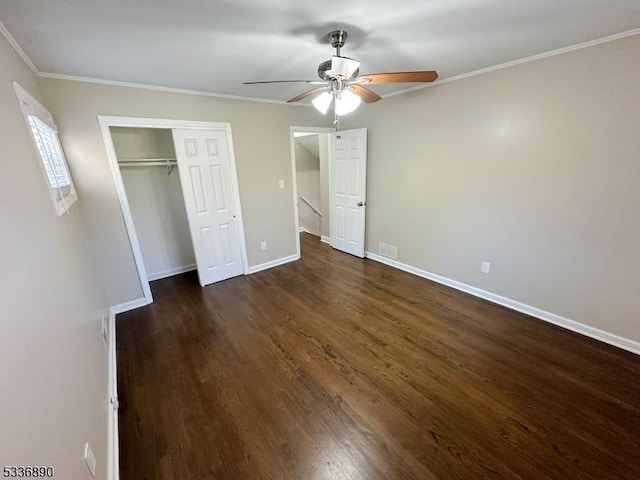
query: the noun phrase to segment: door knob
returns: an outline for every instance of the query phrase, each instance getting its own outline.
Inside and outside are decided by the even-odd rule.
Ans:
[[[357,203],[357,206],[361,207],[364,206],[364,202],[360,201]]]

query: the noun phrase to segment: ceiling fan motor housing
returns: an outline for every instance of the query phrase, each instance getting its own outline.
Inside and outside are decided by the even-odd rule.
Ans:
[[[343,47],[348,37],[347,31],[342,30],[334,30],[327,35],[329,42],[332,47],[336,49],[336,56],[341,58],[340,51],[341,47]],[[321,63],[318,67],[318,75],[323,80],[330,81],[336,78],[328,74],[332,67],[332,60],[328,60]],[[358,68],[347,80],[352,79],[358,76],[359,70]]]
[[[328,74],[332,68],[332,60],[328,60],[321,63],[318,67],[318,76],[323,80],[330,81],[335,78]],[[353,79],[357,77],[359,73],[359,68],[355,70],[355,71],[347,80]]]

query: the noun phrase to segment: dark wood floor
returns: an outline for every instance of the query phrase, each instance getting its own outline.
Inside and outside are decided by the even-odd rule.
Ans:
[[[298,479],[302,480],[453,479],[640,479],[640,357],[388,267],[340,253],[306,235],[302,238],[303,260],[201,289],[193,272],[152,283],[155,304],[118,316],[117,324],[120,413],[121,478],[125,480],[198,479]]]

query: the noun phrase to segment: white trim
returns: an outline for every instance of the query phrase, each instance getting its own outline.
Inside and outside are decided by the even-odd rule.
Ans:
[[[134,300],[116,305],[111,308],[114,314],[118,314],[130,311],[153,303],[152,299],[150,300],[144,297]]]
[[[293,199],[295,232],[299,232],[295,235],[296,253],[299,257],[301,254],[301,250],[299,234],[300,230],[297,185],[297,171],[295,155],[295,146],[294,127],[290,127],[290,155],[291,159],[292,189]]]
[[[323,242],[329,245],[331,245],[330,239],[331,238],[323,235],[321,237],[321,242]]]
[[[396,96],[454,81],[460,80],[506,68],[547,58],[605,43],[614,41],[640,34],[640,28],[634,29],[569,46],[537,54],[473,71],[441,79],[429,84],[420,85],[389,93],[381,96],[385,98]]]
[[[133,88],[171,93],[211,97],[233,100],[246,101],[292,106],[310,108],[312,104],[298,103],[287,103],[286,101],[244,96],[217,93],[204,91],[161,86],[121,81],[109,80],[95,78],[44,72],[38,72],[37,76],[44,78],[90,83],[121,87]]]
[[[108,117],[98,116],[98,120],[110,167],[122,213],[124,218],[125,224],[131,248],[136,266],[141,287],[144,295],[145,305],[153,302],[153,298],[149,284],[144,263],[141,248],[138,239],[128,201],[111,134],[110,127],[117,125],[116,117]],[[116,313],[119,313],[127,310],[121,310]]]
[[[185,129],[206,129],[225,130],[230,129],[230,124],[225,122],[194,121],[184,120],[177,120],[146,117],[136,117],[118,116],[98,115],[99,121],[104,121],[110,127],[124,127],[147,128]]]
[[[177,267],[161,271],[153,274],[149,274],[147,278],[150,282],[153,281],[162,279],[166,278],[191,271],[196,270],[197,267],[196,264],[192,264],[184,266]]]
[[[32,72],[37,76],[42,75],[35,66],[31,60],[8,30],[4,24],[0,20],[0,33],[5,37],[8,42],[25,63]]]
[[[245,274],[252,274],[281,265],[301,259],[299,254],[296,254],[285,257],[260,264],[249,268]]]
[[[109,313],[108,322],[108,397],[107,401],[108,415],[108,435],[107,458],[108,480],[119,480],[119,441],[118,418],[118,409],[114,407],[111,401],[118,398],[117,381],[117,362],[115,310],[112,308]]]
[[[366,250],[365,257],[370,259],[415,275],[450,287],[455,289],[489,301],[547,322],[634,353],[640,354],[640,342],[625,338],[620,336],[538,308],[456,281],[382,256]]]
[[[295,156],[295,141],[294,132],[304,132],[320,134],[324,133],[329,134],[335,132],[335,128],[319,127],[290,126],[290,150],[291,162],[292,184],[294,214],[295,228],[294,232],[300,232],[299,217],[297,186],[296,159]],[[301,251],[299,234],[295,233],[296,253],[300,259]]]
[[[299,233],[306,233],[313,236],[318,237],[318,239],[321,239],[321,235],[319,235],[310,231],[304,227],[302,225],[299,229]]]

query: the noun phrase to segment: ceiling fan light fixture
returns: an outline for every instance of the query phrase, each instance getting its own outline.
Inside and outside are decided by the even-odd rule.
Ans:
[[[351,79],[357,73],[360,66],[361,62],[347,57],[337,56],[333,56],[331,62],[331,66],[330,71],[326,72],[330,77],[335,78],[340,76],[346,79]]]
[[[357,109],[360,104],[362,99],[350,90],[345,90],[336,94],[335,105],[335,111],[336,115],[342,116],[350,113]]]
[[[333,94],[325,91],[312,100],[313,105],[322,115],[326,114],[330,106],[333,99]]]

